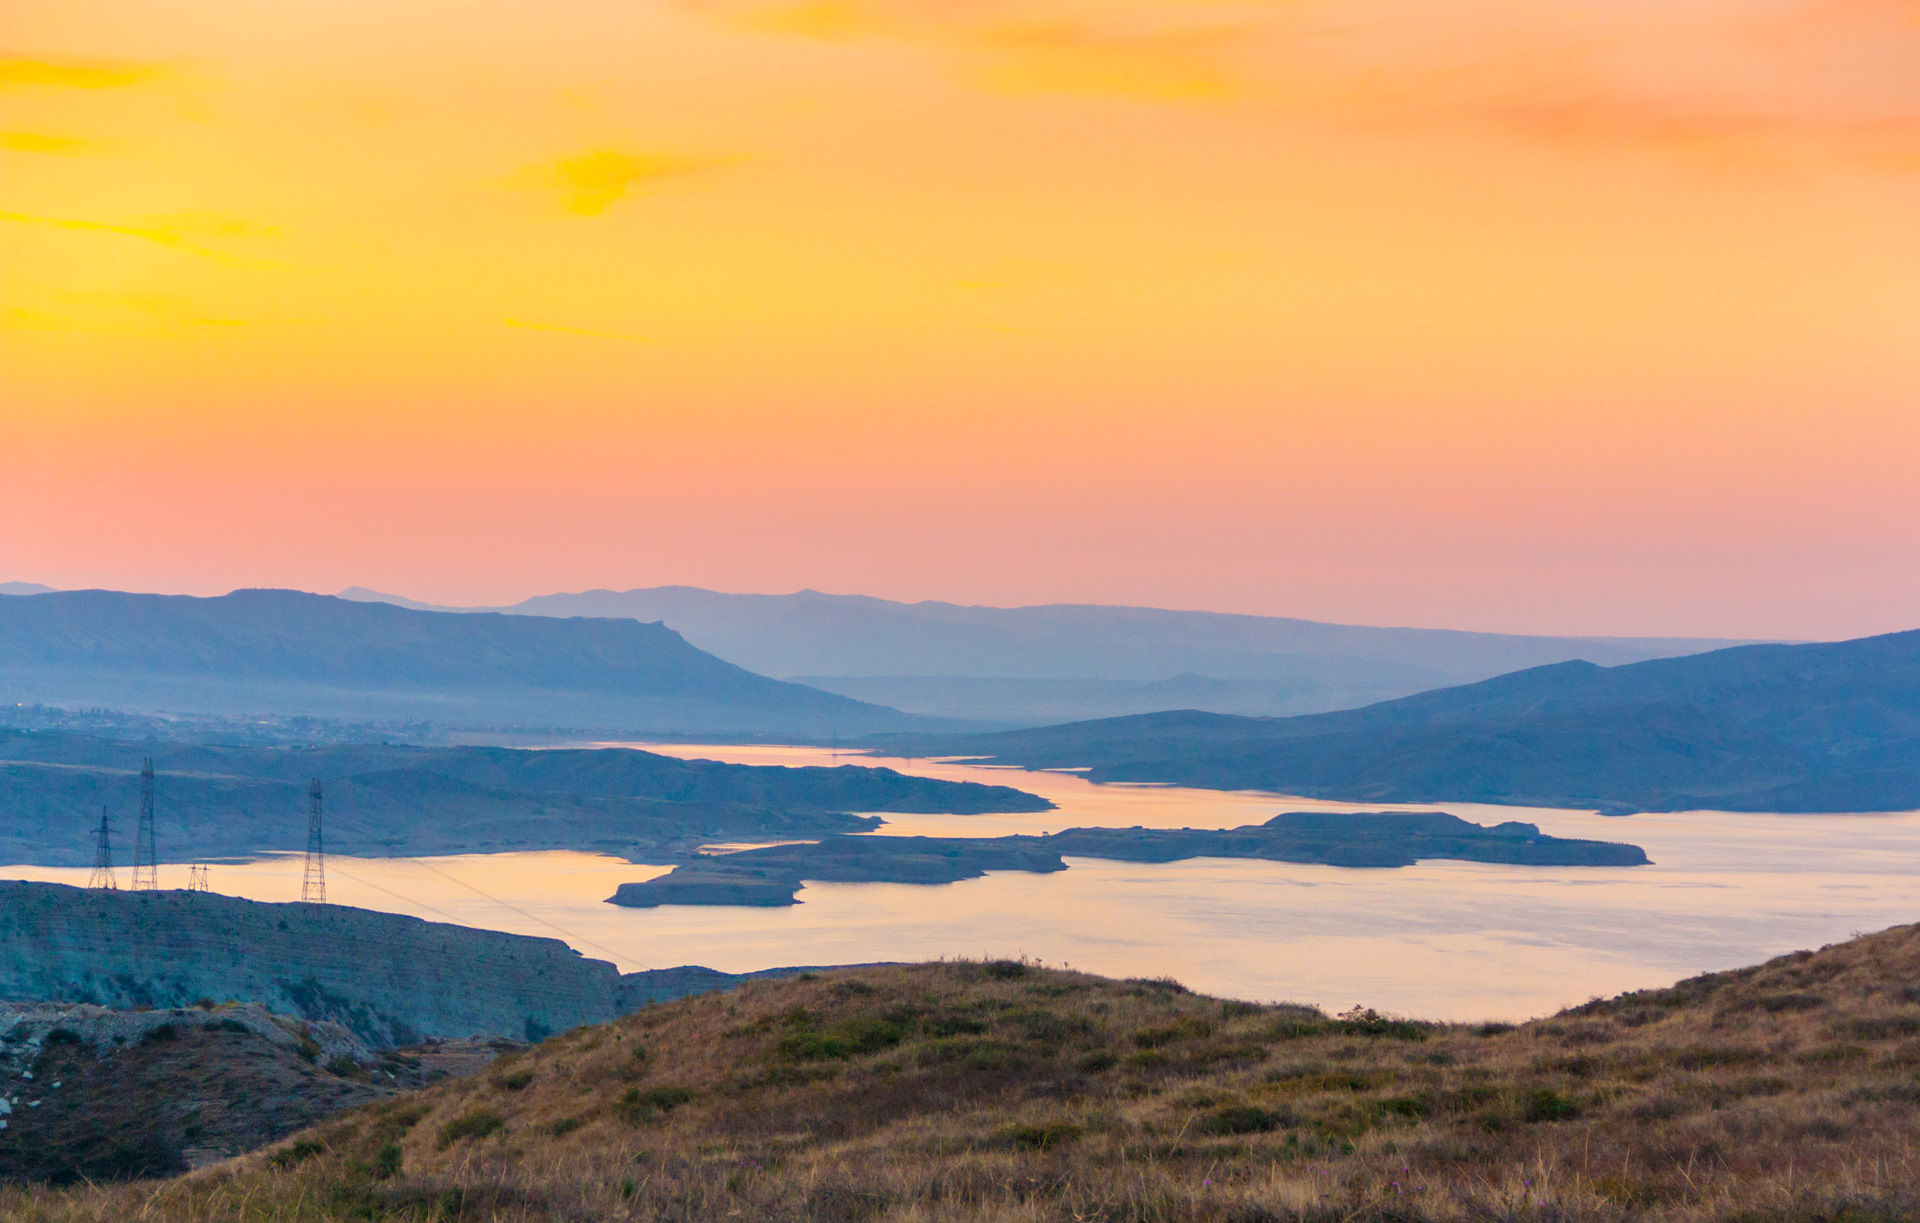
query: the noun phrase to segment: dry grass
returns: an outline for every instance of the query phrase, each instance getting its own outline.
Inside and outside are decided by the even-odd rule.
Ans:
[[[280,1147],[168,1182],[0,1195],[0,1215],[33,1223],[217,1220],[1016,1220],[1286,1220],[1705,1219],[1850,1220],[1920,1218],[1920,928],[1904,927],[1824,950],[1582,1007],[1519,1028],[1427,1025],[1206,999],[1157,982],[1121,982],[1012,964],[951,963],[821,973],[668,1004],[501,1059],[488,1073],[396,1098],[335,1119]]]

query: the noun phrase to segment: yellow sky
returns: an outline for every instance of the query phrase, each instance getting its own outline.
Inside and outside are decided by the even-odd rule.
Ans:
[[[1470,1],[1444,6],[1381,0],[693,0],[538,3],[20,2],[0,33],[0,578],[211,592],[239,584],[382,585],[445,601],[507,600],[548,589],[686,582],[736,589],[822,588],[975,601],[1099,600],[1518,630],[1836,635],[1920,624],[1920,504],[1910,473],[1920,440],[1920,14],[1917,0]]]

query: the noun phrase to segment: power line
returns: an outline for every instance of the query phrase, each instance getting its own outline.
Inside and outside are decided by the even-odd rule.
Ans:
[[[154,773],[152,757],[146,757],[141,772],[141,805],[133,861],[131,891],[158,891],[157,853],[154,823]]]
[[[471,884],[437,868],[426,862],[416,859],[415,864],[452,881],[501,906],[548,927],[561,934],[566,940],[593,948],[617,959],[626,958],[609,948],[576,935],[541,917],[500,898],[494,896]],[[636,959],[642,968],[650,970],[650,966]]]
[[[322,786],[319,778],[313,778],[309,790],[309,833],[301,897],[303,902],[321,904],[326,903],[322,830]]]
[[[96,839],[96,855],[88,887],[94,889],[117,890],[117,884],[112,865],[110,839],[110,821],[108,809],[104,804]]]

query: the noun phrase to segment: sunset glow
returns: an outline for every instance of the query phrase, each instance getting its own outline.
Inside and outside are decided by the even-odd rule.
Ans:
[[[548,590],[686,583],[735,590],[819,589],[967,602],[1103,601],[1512,631],[1834,637],[1920,626],[1920,4],[1912,0],[1467,0],[1447,7],[1388,0],[572,0],[561,4],[24,0],[0,30],[0,579],[212,593],[242,585],[371,586],[443,602],[507,602]]]

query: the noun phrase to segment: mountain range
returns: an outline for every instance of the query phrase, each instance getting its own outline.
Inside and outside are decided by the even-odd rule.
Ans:
[[[1609,810],[1888,811],[1920,809],[1920,630],[1834,643],[1747,646],[1613,667],[1570,661],[1351,710],[1290,718],[1248,718],[1184,710],[1000,733],[912,741],[915,753],[978,756],[1031,768],[1084,768],[1095,781],[1155,782],[1224,789],[1255,789],[1362,802],[1478,801]]]
[[[756,674],[695,648],[669,627],[625,618],[573,619],[491,614],[451,615],[283,590],[241,590],[215,599],[91,590],[33,594],[0,599],[0,691],[10,703],[208,712],[287,713],[321,717],[414,718],[455,725],[550,727],[633,735],[813,736],[906,730],[931,724],[887,708]]]
[[[544,595],[502,608],[441,607],[356,587],[340,597],[381,601],[416,609],[560,617],[621,617],[666,624],[699,648],[750,670],[923,715],[1029,725],[1184,707],[1238,714],[1281,715],[1341,709],[1577,657],[1604,666],[1699,652],[1735,643],[1717,639],[1520,636],[1447,630],[1350,626],[1296,619],[1148,608],[1067,604],[1006,608],[901,602],[807,591],[783,595],[727,594],[686,586]]]

